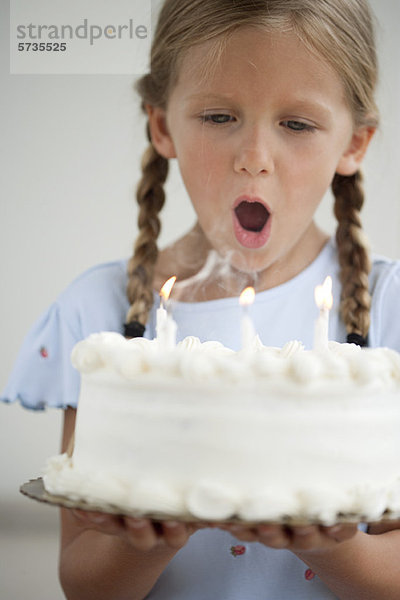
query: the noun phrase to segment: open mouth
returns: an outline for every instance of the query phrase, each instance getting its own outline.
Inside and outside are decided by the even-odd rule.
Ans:
[[[266,224],[270,214],[264,205],[259,202],[254,202],[242,201],[235,209],[235,213],[241,227],[247,231],[259,233],[261,232]]]
[[[271,229],[271,214],[264,204],[256,199],[244,199],[239,199],[233,211],[233,223],[235,236],[240,245],[246,248],[253,249],[261,248],[269,240]]]

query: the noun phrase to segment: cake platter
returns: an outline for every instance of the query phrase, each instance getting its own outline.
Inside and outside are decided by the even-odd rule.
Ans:
[[[20,492],[31,499],[47,504],[70,509],[78,509],[92,512],[102,512],[115,515],[122,515],[140,518],[147,518],[155,522],[159,522],[171,520],[186,522],[204,522],[204,519],[199,519],[189,514],[179,516],[153,512],[149,513],[143,513],[143,511],[127,510],[112,504],[101,502],[92,502],[72,499],[65,496],[53,495],[46,491],[43,480],[40,476],[21,485]],[[395,513],[386,511],[379,520],[370,521],[361,515],[350,514],[348,515],[339,515],[334,524],[357,523],[400,522],[400,513]],[[290,526],[325,525],[321,521],[304,518],[288,516],[279,521],[267,521],[264,523]],[[231,518],[223,521],[224,523],[241,524],[251,526],[259,525],[259,522],[244,521],[238,518]]]

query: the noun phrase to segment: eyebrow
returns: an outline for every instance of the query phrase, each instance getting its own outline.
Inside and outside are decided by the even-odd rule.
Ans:
[[[296,97],[293,101],[293,105],[294,105],[296,109],[305,110],[317,110],[322,116],[328,117],[332,115],[332,110],[324,103],[320,101],[316,100],[302,99],[300,98],[296,99]]]
[[[201,92],[199,93],[193,94],[189,96],[186,98],[186,102],[194,100],[205,100],[209,101],[211,100],[218,101],[222,101],[231,100],[230,96],[221,94],[207,93]]]
[[[294,98],[290,100],[290,105],[294,107],[297,110],[316,110],[323,116],[328,117],[332,115],[331,109],[324,103],[318,100],[311,100],[304,98]],[[185,103],[200,100],[207,102],[218,101],[216,102],[232,101],[232,97],[228,95],[200,92],[201,93],[196,93],[189,96],[185,99]]]

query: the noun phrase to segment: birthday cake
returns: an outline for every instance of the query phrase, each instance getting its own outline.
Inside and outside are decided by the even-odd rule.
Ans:
[[[74,451],[72,455],[63,454],[49,459],[44,478],[45,489],[52,494],[113,506],[127,514],[155,514],[209,520],[281,521],[289,518],[329,524],[346,517],[371,521],[380,519],[384,513],[395,514],[400,512],[400,354],[387,348],[362,349],[355,345],[330,342],[324,351],[308,351],[298,342],[290,342],[282,348],[264,347],[257,337],[252,348],[235,352],[216,342],[202,342],[190,336],[166,352],[158,341],[139,338],[128,340],[116,333],[107,332],[92,335],[76,345],[72,354],[72,362],[81,373],[81,390],[77,414]]]

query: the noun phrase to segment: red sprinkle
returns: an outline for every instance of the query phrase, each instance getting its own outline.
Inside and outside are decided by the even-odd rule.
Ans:
[[[246,547],[242,545],[234,545],[236,546],[231,546],[230,551],[232,555],[234,557],[242,555],[246,552]]]
[[[311,581],[315,577],[315,573],[310,569],[307,569],[304,574],[305,578],[307,581]]]
[[[44,358],[48,358],[48,352],[47,350],[43,345],[40,349],[40,355]]]

